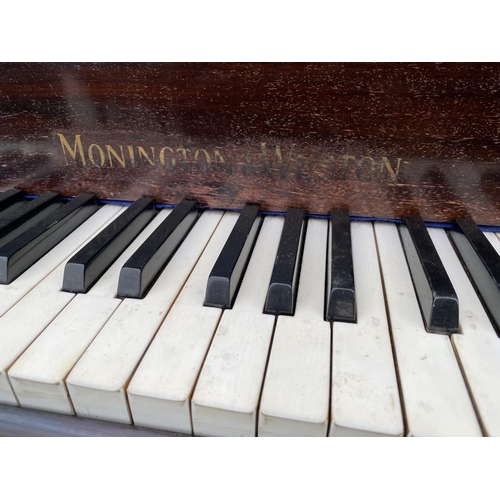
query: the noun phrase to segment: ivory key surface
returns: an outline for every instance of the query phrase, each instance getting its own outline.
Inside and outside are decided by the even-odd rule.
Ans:
[[[486,312],[444,230],[432,228],[429,232],[445,266],[448,274],[459,297],[460,309],[459,323],[460,327],[460,333],[452,335],[451,339],[457,355],[485,434],[489,436],[500,436],[500,387],[498,383],[500,379],[500,340]],[[496,249],[500,254],[500,242],[493,233],[484,233]]]
[[[195,435],[212,436],[256,436],[258,406],[275,320],[274,316],[263,314],[264,303],[283,225],[283,217],[266,217],[264,221],[233,309],[224,311],[197,383],[192,400],[193,429]]]
[[[238,218],[237,213],[227,212],[223,217],[200,259],[146,353],[128,387],[127,392],[134,423],[137,425],[192,434],[191,411],[190,399],[199,373],[222,314],[222,309],[203,306],[205,295],[207,278]]]
[[[220,220],[223,213],[208,211],[202,215],[172,259],[144,299],[125,299],[112,316],[68,376],[66,383],[77,415],[124,423],[132,423],[126,393],[126,389],[135,369],[186,281]]]
[[[75,414],[64,381],[69,372],[122,301],[115,298],[120,267],[127,259],[155,229],[171,210],[165,210],[156,217],[139,235],[87,294],[78,294],[75,298],[59,315],[50,326],[41,333],[36,340],[10,369],[8,374],[21,406],[63,413]]]
[[[60,291],[64,269],[65,260],[28,292],[0,318],[0,402],[17,405],[18,401],[13,392],[12,387],[8,378],[7,371],[17,359],[73,298],[74,294]],[[73,235],[81,245],[85,244],[86,240],[82,241],[83,237],[91,238],[110,218],[116,217],[119,211],[111,210],[103,217],[86,221]],[[41,271],[37,270],[37,274],[33,279],[40,277]],[[47,257],[58,249],[59,245],[46,256]],[[99,223],[88,226],[91,220]],[[93,217],[97,216],[102,211],[98,211]],[[71,238],[74,245],[75,238]],[[78,236],[74,235],[78,232]]]
[[[410,436],[481,436],[482,432],[450,341],[447,335],[428,333],[425,329],[398,232],[395,224],[376,222],[375,229],[393,339],[406,419],[406,433]]]
[[[373,227],[371,222],[351,222],[354,272],[357,298],[357,323],[333,322],[331,409],[330,436],[401,436],[404,432],[404,427],[395,366],[393,357],[384,296]]]
[[[36,409],[68,414],[75,414],[64,382],[69,372],[120,303],[118,299],[84,295],[77,295],[42,333],[37,338],[10,369],[8,373],[13,389],[21,406]]]
[[[258,436],[326,436],[328,431],[330,376],[330,323],[323,320],[325,291],[326,253],[328,221],[310,219],[308,223],[299,282],[295,316],[278,316],[262,394],[259,415]]]

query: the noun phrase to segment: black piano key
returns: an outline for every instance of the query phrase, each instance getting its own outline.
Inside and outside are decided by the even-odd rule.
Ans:
[[[405,226],[400,226],[400,234],[419,303],[427,330],[431,332],[444,333],[453,333],[459,331],[459,303],[457,295],[429,234],[421,217],[417,216],[404,216]]]
[[[69,292],[86,293],[104,273],[124,250],[151,220],[157,212],[154,206],[154,201],[149,198],[141,198],[135,202],[121,215],[113,221],[69,260],[65,266],[62,289]]]
[[[327,290],[328,296],[326,315],[328,321],[356,322],[356,306],[351,237],[349,212],[346,210],[331,210],[331,216],[328,253],[328,286]]]
[[[32,227],[5,245],[0,248],[0,283],[5,284],[10,283],[60,242],[99,208],[95,196],[82,194],[65,204]]]
[[[5,213],[0,219],[0,246],[4,245],[9,241],[16,237],[30,227],[37,223],[62,205],[60,194],[47,192],[28,202],[17,204]]]
[[[233,304],[247,264],[249,260],[262,220],[259,214],[259,207],[254,205],[245,205],[208,278],[205,300],[204,305],[223,308],[230,308]]]
[[[11,189],[0,194],[0,211],[1,211],[11,206],[11,205],[24,199],[24,192],[20,190]]]
[[[18,208],[25,205],[30,201],[26,199],[21,199],[23,200],[16,201],[1,211],[0,212],[0,219],[2,219],[14,211],[20,209]]]
[[[296,301],[296,295],[298,280],[300,256],[303,246],[305,230],[304,214],[304,210],[292,208],[287,211],[284,225],[266,298],[264,312],[271,314],[280,314],[293,315]]]
[[[146,293],[166,266],[189,232],[200,214],[194,201],[183,200],[178,205],[123,266],[120,273],[117,293],[120,298],[142,298]]]
[[[65,205],[65,202],[60,198],[41,210],[37,211],[30,218],[20,225],[9,232],[0,239],[0,247],[4,246],[8,243],[15,239],[28,230],[38,224],[50,215]],[[30,202],[24,201],[16,203],[5,211],[8,214],[18,209],[18,204],[25,204]]]
[[[491,319],[495,325],[498,333],[500,330],[500,257],[486,237],[472,219],[456,219],[455,221],[462,232],[453,230],[449,231],[449,235],[462,260],[469,275]]]

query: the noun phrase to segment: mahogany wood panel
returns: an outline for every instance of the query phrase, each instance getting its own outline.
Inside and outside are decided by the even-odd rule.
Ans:
[[[132,200],[143,195],[174,204],[187,197],[213,207],[240,208],[246,203],[257,203],[264,209],[281,212],[292,206],[314,213],[327,213],[333,208],[348,208],[354,216],[400,218],[405,214],[419,214],[428,222],[471,216],[479,223],[500,225],[500,64],[334,63],[330,64],[264,63],[65,64],[15,63],[0,66],[0,190],[17,187],[36,193],[50,189],[70,196],[86,191],[104,198]]]

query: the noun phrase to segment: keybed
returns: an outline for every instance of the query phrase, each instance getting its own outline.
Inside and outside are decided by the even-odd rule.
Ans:
[[[244,211],[245,229],[238,213],[209,210],[199,215],[192,204],[185,205],[183,216],[169,209],[154,210],[119,242],[123,249],[98,268],[100,277],[82,293],[64,290],[66,264],[82,254],[91,265],[94,257],[85,253],[102,234],[115,235],[118,220],[134,221],[129,209],[106,204],[80,222],[74,230],[12,282],[0,285],[0,404],[165,431],[200,436],[500,436],[500,342],[479,285],[454,242],[460,231],[418,227],[426,246],[426,261],[418,268],[419,251],[411,251],[403,228],[388,222],[351,222],[343,228],[342,259],[334,255],[339,240],[331,237],[336,225],[310,216],[286,231],[283,216],[257,214],[253,206]],[[439,265],[442,280],[449,280],[459,304],[459,332],[432,331],[429,311],[421,303],[432,303],[433,285],[415,277]],[[142,298],[129,298],[117,291],[121,272],[127,263],[140,270],[141,252],[152,262],[147,284],[141,290]],[[33,232],[44,220],[38,209],[32,222],[25,214],[16,224],[13,212],[28,213],[18,193],[1,198],[7,236],[10,223],[17,239],[20,226]],[[355,319],[328,321],[328,309],[332,294],[332,271],[346,282]],[[219,304],[207,298],[208,283],[224,254],[233,255],[234,261],[227,270],[229,301]],[[271,284],[281,283],[280,276],[286,276],[281,287],[287,298],[272,299],[285,306],[281,314],[265,310]],[[484,238],[494,250],[491,267],[500,259],[500,236],[486,232]],[[338,264],[342,260],[350,263],[344,275]],[[50,193],[45,198],[53,203],[63,203]],[[150,200],[140,202],[151,211]],[[233,252],[227,245],[237,245],[240,250]]]

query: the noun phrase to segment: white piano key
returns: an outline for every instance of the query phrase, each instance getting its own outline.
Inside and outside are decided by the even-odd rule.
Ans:
[[[74,413],[64,382],[65,378],[86,349],[122,301],[115,298],[120,270],[122,265],[170,213],[171,209],[161,211],[127,248],[87,294],[79,294],[59,315],[50,326],[42,332],[34,342],[8,372],[11,383],[21,406],[63,413]]]
[[[278,316],[262,394],[259,415],[258,436],[327,436],[329,419],[330,379],[330,346],[331,340],[330,323],[323,320],[324,310],[327,238],[328,226],[327,220],[318,220],[310,219],[308,223],[299,284],[295,316]]]
[[[459,297],[460,311],[459,315],[460,333],[452,335],[452,340],[482,425],[486,435],[493,436],[500,436],[500,388],[499,384],[500,376],[500,341],[490,320],[444,230],[438,229],[429,229],[429,233],[444,264],[447,272]],[[493,233],[484,233],[500,254],[500,243]]]
[[[69,372],[118,306],[121,300],[81,294],[75,297],[56,318],[36,339],[31,345],[21,356],[8,372],[9,378],[20,405],[24,407],[61,413],[74,414],[73,408],[68,396],[64,380]]]
[[[374,232],[372,224],[365,222],[352,222],[351,227],[355,284],[358,316],[356,324],[333,322],[333,336],[331,406],[331,417],[330,436],[401,436],[404,432],[404,426],[388,323]]]
[[[7,371],[17,359],[73,298],[74,294],[60,291],[65,262],[64,261],[30,291],[0,318],[0,402],[11,404],[18,404],[7,375]],[[98,224],[90,225],[90,231],[85,233],[79,232],[79,237],[86,236],[88,240],[99,229]],[[108,223],[120,213],[115,210],[107,210],[103,213],[112,216],[106,220],[98,219],[99,224]],[[88,224],[88,220],[69,237],[74,236],[84,226]],[[82,246],[86,242],[78,239]]]
[[[256,432],[258,404],[275,321],[274,316],[268,315],[262,313],[269,283],[283,225],[283,217],[266,217],[262,227],[233,309],[224,311],[197,383],[192,400],[192,413],[194,434],[204,436],[255,436]]]
[[[482,435],[478,421],[449,338],[445,335],[426,332],[396,226],[388,223],[375,223],[376,238],[382,271],[392,333],[406,417],[406,433],[411,436],[478,436]]]
[[[238,218],[238,213],[226,212],[200,259],[146,353],[128,387],[127,393],[133,420],[136,425],[192,434],[190,398],[199,373],[221,316],[222,309],[203,306],[206,289],[207,278]]]
[[[0,285],[0,317],[4,314],[53,271],[53,270],[102,229],[102,227],[115,217],[123,210],[122,207],[111,205],[105,205],[36,263],[29,269],[10,284],[6,285]],[[61,289],[59,284],[57,290]]]
[[[65,381],[76,413],[81,416],[126,423],[132,423],[126,395],[126,387],[136,367],[192,270],[220,220],[222,212],[206,212],[201,217],[168,265],[144,299],[125,299],[72,370]]]
[[[70,293],[49,291],[43,288],[36,287],[30,292],[0,319],[0,403],[18,404],[11,387],[7,372],[10,367],[22,353],[64,308],[75,295]]]

